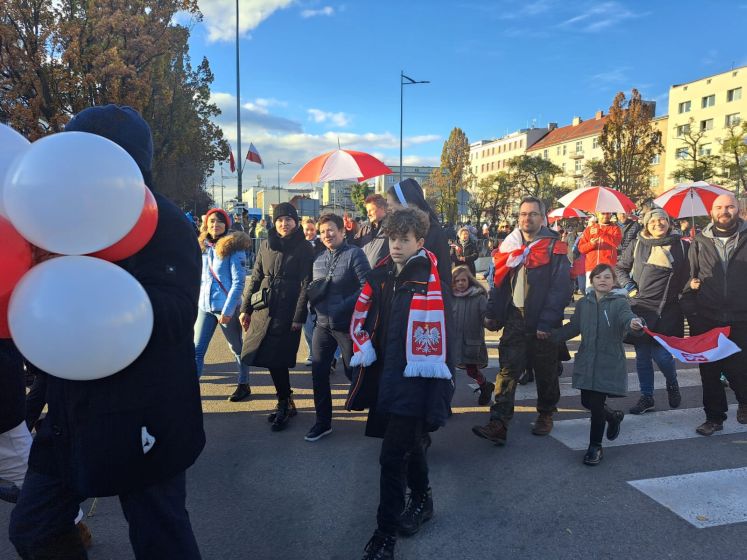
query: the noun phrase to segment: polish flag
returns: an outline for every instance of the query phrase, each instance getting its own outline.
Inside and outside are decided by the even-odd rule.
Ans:
[[[644,331],[651,336],[672,354],[675,358],[684,363],[703,363],[719,361],[741,351],[739,347],[732,341],[728,337],[730,333],[730,327],[722,327],[713,329],[700,335],[683,338],[661,335],[644,327]]]
[[[264,165],[260,155],[257,150],[253,143],[251,143],[247,153],[246,160],[260,164],[264,169]]]
[[[229,161],[230,171],[235,173],[236,169],[236,168],[234,156],[232,150],[229,150]]]

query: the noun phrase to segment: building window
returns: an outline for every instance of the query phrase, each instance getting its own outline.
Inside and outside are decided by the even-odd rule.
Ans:
[[[681,125],[676,127],[676,133],[677,137],[680,137],[690,132],[690,125],[688,124],[684,124],[686,125]]]
[[[702,101],[701,104],[702,108],[707,108],[715,105],[715,94],[710,95],[702,97]]]
[[[685,159],[690,156],[689,155],[688,148],[678,148],[675,155],[675,158],[679,160]]]
[[[480,172],[483,173],[484,171],[484,164],[481,164],[481,167]]]
[[[583,148],[582,141],[576,141],[575,145],[575,149],[576,153],[581,153],[583,152]]]
[[[543,152],[543,156],[545,160],[549,159],[549,156],[548,151],[546,148]]]
[[[690,101],[687,101],[679,103],[678,107],[678,111],[680,114],[683,113],[690,112],[691,108],[691,103]]]
[[[656,175],[651,175],[649,179],[649,186],[652,188],[657,188],[659,185],[659,177]]]
[[[562,170],[565,175],[566,169],[566,162],[563,162],[562,165]]]
[[[707,120],[702,120],[700,123],[700,128],[701,132],[703,132],[708,131],[713,129],[713,119],[705,119]]]
[[[742,89],[743,88],[739,87],[737,88],[731,89],[727,91],[727,102],[730,102],[740,100],[742,96]]]
[[[699,147],[699,155],[704,156],[706,156],[711,155],[712,149],[712,147],[710,143],[706,144],[704,144]]]
[[[656,154],[652,159],[651,161],[651,165],[655,165],[660,163],[660,154]]]
[[[740,113],[735,113],[727,115],[726,114],[725,121],[725,126],[727,127],[736,125],[740,123],[741,121],[740,117]]]
[[[582,170],[582,164],[581,160],[576,160],[574,169],[576,173],[580,173]]]
[[[594,137],[593,140],[592,148],[596,150],[599,146],[599,137]]]
[[[560,155],[561,153],[561,148],[559,145],[556,150],[556,155]]]
[[[523,148],[523,139],[519,141],[519,148]]]
[[[564,144],[563,147],[562,153],[563,155],[567,155],[567,145]]]

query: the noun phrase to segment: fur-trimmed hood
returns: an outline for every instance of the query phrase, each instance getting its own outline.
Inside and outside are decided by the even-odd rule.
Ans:
[[[239,251],[246,251],[252,247],[252,240],[245,232],[235,231],[222,236],[215,245],[215,252],[218,257],[223,259]],[[207,238],[208,234],[205,230],[199,237],[199,242],[202,252],[205,252],[208,246],[208,242]]]

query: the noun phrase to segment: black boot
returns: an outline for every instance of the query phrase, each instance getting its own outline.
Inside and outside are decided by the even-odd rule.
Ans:
[[[248,383],[239,383],[236,389],[233,393],[228,400],[232,402],[237,402],[243,400],[251,395],[251,389]]]
[[[595,466],[601,462],[603,455],[602,445],[590,444],[586,453],[583,459],[583,463],[590,466]]]
[[[288,398],[289,403],[288,417],[293,417],[297,415],[297,409],[292,397]],[[268,422],[273,423],[275,420],[277,413],[279,404],[281,399],[280,398],[277,406],[276,404],[275,410],[268,415],[267,418]]]
[[[283,431],[287,426],[289,419],[297,414],[297,411],[294,403],[291,397],[284,399],[279,399],[271,426],[272,431]]]
[[[607,439],[611,441],[617,438],[620,432],[620,425],[624,418],[624,412],[620,410],[612,410],[605,406],[605,410],[607,425],[606,435]]]
[[[363,560],[394,560],[394,549],[396,542],[396,536],[392,535],[388,535],[382,532],[377,529],[365,547],[364,552]]]
[[[483,406],[488,405],[492,399],[493,393],[495,389],[495,386],[492,382],[486,381],[479,387],[478,405]]]
[[[411,536],[418,532],[422,524],[433,517],[433,504],[431,491],[429,488],[425,494],[417,494],[411,491],[409,499],[400,519],[399,533],[404,536]]]

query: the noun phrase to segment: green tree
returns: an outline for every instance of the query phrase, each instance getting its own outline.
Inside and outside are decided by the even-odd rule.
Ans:
[[[596,158],[586,161],[583,166],[583,171],[584,177],[588,184],[592,186],[606,186],[610,184],[610,178],[605,166],[605,162]]]
[[[551,161],[538,156],[521,155],[511,158],[508,162],[508,169],[521,196],[532,196],[542,199],[548,209],[555,204],[556,200],[569,189],[555,184],[556,177],[562,174],[562,169]]]
[[[676,169],[670,174],[671,178],[678,182],[709,181],[714,177],[719,159],[704,148],[706,132],[694,127],[694,121],[691,117],[688,125],[686,125],[678,139],[680,145],[677,149],[677,157],[680,161]]]
[[[492,220],[507,220],[511,214],[513,203],[515,198],[514,193],[513,180],[509,173],[505,171],[500,171],[481,179],[478,183],[477,188],[472,191],[472,200],[470,204],[473,209],[473,213],[478,221],[482,221],[482,215],[485,214]]]
[[[108,103],[127,104],[141,112],[153,131],[155,154],[153,172],[155,187],[184,208],[194,209],[205,203],[204,184],[213,169],[213,162],[227,158],[228,147],[219,128],[211,121],[220,111],[208,101],[213,76],[206,58],[193,68],[188,52],[189,28],[171,23],[178,10],[188,13],[196,20],[202,18],[195,0],[61,0],[55,3],[44,0],[7,0],[0,12],[0,119],[32,140],[61,130],[72,116],[86,107]]]
[[[636,89],[632,89],[630,99],[622,92],[618,92],[614,99],[600,137],[600,145],[604,153],[603,166],[608,182],[603,185],[619,190],[634,200],[644,198],[650,193],[649,178],[651,174],[651,162],[656,155],[662,152],[660,137],[652,122],[653,113],[650,105],[645,103]]]
[[[369,186],[367,182],[357,183],[350,186],[350,197],[356,208],[361,214],[366,215],[365,202],[366,197],[370,195],[374,190]]]
[[[739,195],[740,189],[743,193],[747,191],[747,143],[747,121],[740,123],[733,123],[726,127],[726,136],[718,140],[720,145],[719,166],[721,169],[720,177],[722,177],[726,185],[735,187],[736,194]]]
[[[472,176],[469,166],[469,141],[466,135],[460,128],[453,128],[442,149],[441,164],[438,172],[432,175],[434,190],[438,193],[439,200],[437,212],[453,224],[457,219],[457,192],[469,186],[472,182]]]

